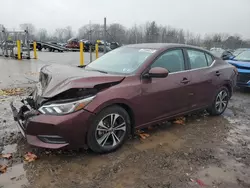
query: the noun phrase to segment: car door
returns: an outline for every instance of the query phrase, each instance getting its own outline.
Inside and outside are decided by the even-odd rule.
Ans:
[[[190,103],[189,105],[191,110],[201,108],[211,104],[211,100],[213,97],[218,82],[219,76],[216,72],[211,66],[214,60],[212,56],[209,54],[203,51],[195,49],[186,49],[185,51],[188,58],[187,57],[189,64],[190,70],[190,74],[192,81],[192,83],[190,83],[190,87],[192,90],[193,95],[190,98]]]
[[[165,68],[169,71],[169,75],[165,78],[153,78],[149,79],[145,78],[142,79],[142,85],[141,108],[140,112],[143,119],[139,122],[143,123],[160,120],[174,115],[182,112],[187,111],[188,106],[189,86],[190,81],[191,83],[189,72],[185,70],[187,67],[185,63],[183,51],[182,49],[175,49],[167,51],[161,55],[152,63],[150,68],[157,67],[161,67]]]

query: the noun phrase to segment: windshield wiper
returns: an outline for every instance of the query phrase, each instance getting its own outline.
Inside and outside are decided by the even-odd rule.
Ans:
[[[107,74],[109,73],[104,71],[98,70],[93,70],[95,71],[106,74]]]

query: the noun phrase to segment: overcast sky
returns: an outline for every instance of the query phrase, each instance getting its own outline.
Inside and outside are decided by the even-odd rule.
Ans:
[[[1,0],[0,5],[0,24],[2,24],[7,28],[18,28],[20,23],[33,23],[36,28],[45,28],[51,32],[53,32],[55,28],[62,27],[69,25],[76,31],[83,25],[89,23],[90,19],[92,23],[103,23],[103,18],[107,16],[107,23],[118,22],[128,27],[134,24],[141,24],[150,21],[155,21],[160,24],[164,25],[168,25],[201,34],[219,32],[225,32],[231,34],[237,33],[246,38],[250,38],[250,0],[87,0],[5,0]]]

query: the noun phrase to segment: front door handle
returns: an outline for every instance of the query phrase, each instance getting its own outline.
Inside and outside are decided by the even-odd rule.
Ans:
[[[221,72],[220,74],[220,71],[216,71],[215,75],[218,76],[220,76]]]
[[[186,84],[190,82],[191,81],[186,78],[182,78],[184,79],[181,81],[181,83]]]

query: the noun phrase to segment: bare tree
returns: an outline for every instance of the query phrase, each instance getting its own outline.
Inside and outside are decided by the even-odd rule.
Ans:
[[[145,35],[147,36],[145,36],[146,42],[150,43],[153,42],[158,42],[159,34],[159,29],[155,21],[154,21],[150,23],[146,23],[146,31]]]
[[[71,38],[73,37],[73,32],[71,26],[67,26],[64,30],[64,35],[63,39],[66,41]]]
[[[108,34],[108,40],[112,41],[116,41],[120,43],[122,43],[126,42],[126,29],[123,25],[116,23],[109,25],[108,30],[107,28],[108,32],[107,30]]]
[[[65,30],[64,28],[57,28],[55,31],[54,37],[56,37],[53,39],[59,42],[64,42]]]
[[[45,28],[41,28],[43,29],[40,29],[36,35],[36,38],[41,41],[45,41],[48,40],[48,34],[46,29]]]
[[[185,37],[183,29],[180,29],[178,33],[178,43],[184,44],[185,42]]]
[[[182,29],[174,28],[170,26],[163,26],[159,25],[154,21],[139,25],[136,24],[129,28],[124,27],[121,23],[114,23],[109,25],[107,29],[107,41],[109,42],[114,41],[125,44],[134,43],[154,42],[175,43],[183,43],[198,46],[205,47],[209,49],[213,47],[229,48],[232,49],[244,47],[250,47],[250,41],[245,40],[244,41],[240,35],[230,35],[226,33],[219,33],[207,34],[202,38],[200,34],[196,34],[189,31],[185,31]],[[20,25],[20,29],[25,30],[28,28],[30,35],[30,39],[35,38],[39,40],[52,40],[60,42],[64,42],[73,37],[75,34],[70,26],[63,28],[57,28],[52,36],[49,36],[46,29],[39,29],[37,33],[34,25],[30,23],[24,23]],[[86,39],[91,40],[92,43],[99,39],[103,39],[104,33],[103,25],[94,23],[90,26],[89,24],[84,25],[78,30],[77,37],[80,39]]]
[[[136,24],[133,26],[129,29],[128,29],[126,33],[128,34],[126,34],[127,36],[126,43],[133,43],[131,44],[138,43],[143,43],[144,41],[144,33],[143,26],[137,26]]]
[[[80,27],[78,31],[78,38],[81,39],[88,39],[89,35],[88,32],[89,34],[89,25],[85,25],[81,27]]]
[[[32,35],[34,35],[34,34],[36,30],[34,25],[30,23],[24,23],[19,25],[20,29],[25,30],[28,28],[28,32]]]

